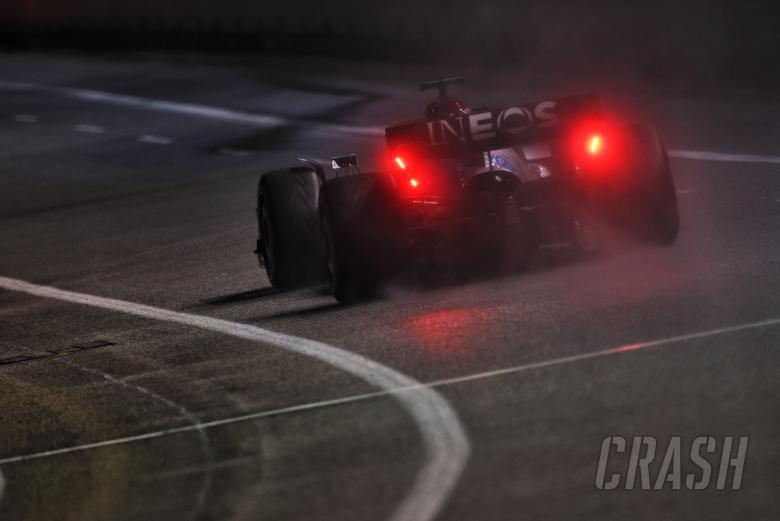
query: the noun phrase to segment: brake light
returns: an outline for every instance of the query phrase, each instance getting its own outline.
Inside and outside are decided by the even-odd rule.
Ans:
[[[571,127],[566,138],[566,146],[570,159],[587,179],[615,180],[625,171],[623,163],[625,162],[627,150],[623,129],[611,121],[604,119],[588,120],[576,124]]]
[[[404,173],[402,177],[409,188],[414,189],[418,189],[421,185],[421,181],[419,176],[412,177],[416,172],[413,173],[412,171],[408,170],[407,164],[407,160],[400,156],[395,156],[394,161],[395,165]]]
[[[404,148],[402,149],[392,150],[385,160],[386,167],[392,174],[396,190],[400,197],[412,203],[431,205],[436,203],[432,202],[446,196],[447,184],[442,181],[443,176],[443,168],[436,158],[429,157],[423,152],[417,149]]]

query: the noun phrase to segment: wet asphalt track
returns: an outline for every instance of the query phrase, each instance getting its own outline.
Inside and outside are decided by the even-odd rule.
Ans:
[[[644,249],[608,241],[603,258],[564,267],[537,267],[526,273],[419,292],[393,287],[387,300],[342,309],[316,289],[281,293],[270,289],[253,256],[255,188],[258,174],[303,153],[319,158],[357,151],[366,162],[382,142],[353,130],[415,116],[423,101],[413,84],[453,70],[269,58],[254,63],[168,59],[154,56],[83,58],[71,56],[1,55],[0,84],[0,276],[56,288],[217,319],[320,342],[431,387],[386,393],[376,376],[287,349],[272,338],[250,338],[162,318],[0,289],[0,359],[45,352],[101,339],[115,345],[0,365],[0,470],[7,484],[0,500],[0,519],[400,519],[399,506],[416,500],[422,516],[438,511],[437,519],[762,520],[780,516],[779,386],[780,302],[780,164],[770,162],[673,160],[683,225],[679,241],[672,249]],[[622,80],[609,82],[608,95],[618,111],[657,123],[671,149],[780,157],[780,102],[765,91],[703,91],[678,87],[653,88]],[[750,435],[741,491],[598,491],[594,484],[599,449],[606,435],[654,435],[663,447],[671,435],[701,436]],[[496,105],[578,89],[554,79],[510,73],[484,75],[470,70],[470,99]],[[80,99],[64,91],[20,86],[18,82],[108,92],[264,116],[250,122],[171,109]],[[418,397],[439,397],[430,416],[409,411]],[[430,489],[416,487],[433,461],[440,461]],[[27,459],[46,450],[79,450]],[[460,431],[465,439],[436,439]],[[582,87],[605,86],[582,80]]]

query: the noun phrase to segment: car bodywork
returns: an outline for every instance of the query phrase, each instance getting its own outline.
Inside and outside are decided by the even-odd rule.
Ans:
[[[438,87],[440,95],[428,105],[424,118],[386,128],[387,168],[381,172],[361,172],[355,155],[334,158],[329,172],[319,163],[305,159],[310,168],[271,172],[265,183],[262,178],[257,201],[260,232],[257,253],[274,285],[295,286],[328,281],[339,301],[351,301],[374,295],[380,282],[444,244],[477,266],[491,265],[508,253],[521,264],[538,249],[563,247],[579,253],[587,249],[581,216],[584,211],[596,213],[616,227],[650,243],[671,244],[676,240],[679,224],[674,186],[666,153],[656,132],[650,126],[617,124],[602,116],[598,95],[590,94],[551,99],[492,110],[485,107],[470,109],[447,95],[447,86],[460,78],[424,83],[423,88]],[[293,208],[275,223],[263,209],[268,200],[286,200]],[[292,234],[309,247],[288,252],[286,261],[272,252]],[[303,254],[308,260],[311,276],[300,277],[285,267]],[[304,225],[289,225],[282,221],[308,222]]]

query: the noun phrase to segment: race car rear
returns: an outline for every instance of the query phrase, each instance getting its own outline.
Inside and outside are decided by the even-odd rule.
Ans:
[[[589,95],[555,99],[494,110],[467,110],[446,96],[446,82],[436,82],[441,94],[429,107],[426,118],[386,129],[388,167],[382,172],[360,172],[355,158],[337,158],[330,174],[319,164],[268,173],[261,178],[258,200],[260,234],[257,252],[274,286],[289,287],[328,282],[340,303],[373,297],[384,282],[444,246],[475,267],[491,267],[500,259],[513,259],[519,266],[541,247],[565,247],[577,252],[585,248],[580,211],[596,212],[621,230],[643,240],[661,244],[673,244],[679,227],[674,186],[665,151],[655,131],[647,125],[615,125],[602,118],[597,96]]]

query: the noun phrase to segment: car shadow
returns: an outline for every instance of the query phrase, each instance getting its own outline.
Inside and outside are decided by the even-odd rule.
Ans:
[[[285,292],[285,290],[269,286],[252,290],[224,295],[202,300],[192,307],[209,306],[217,306],[274,296]]]
[[[284,319],[289,318],[303,318],[322,314],[334,311],[347,309],[349,307],[334,301],[328,303],[297,309],[289,310],[257,317],[258,320]]]

